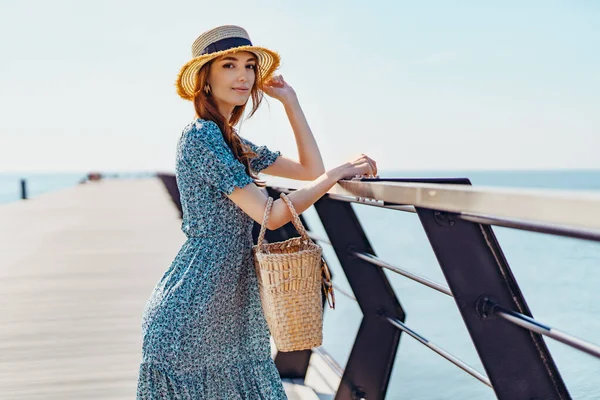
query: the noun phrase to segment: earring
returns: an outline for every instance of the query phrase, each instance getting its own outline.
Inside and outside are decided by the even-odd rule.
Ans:
[[[208,94],[210,93],[210,87],[207,83],[204,88],[205,93]]]

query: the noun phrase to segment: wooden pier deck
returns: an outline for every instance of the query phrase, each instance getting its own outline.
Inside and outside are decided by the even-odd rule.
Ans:
[[[108,180],[91,182],[31,199],[0,206],[0,396],[3,400],[48,399],[134,399],[141,353],[141,312],[154,285],[169,265],[185,238],[180,229],[179,213],[161,182],[156,178],[135,180]],[[326,394],[317,395],[308,387],[284,382],[290,399],[331,398]]]

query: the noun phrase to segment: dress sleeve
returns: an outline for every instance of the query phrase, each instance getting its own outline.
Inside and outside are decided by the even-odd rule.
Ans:
[[[250,147],[258,155],[250,160],[250,165],[253,170],[258,173],[269,166],[274,163],[277,157],[281,155],[281,151],[271,151],[268,147],[264,145],[258,146],[253,143],[247,139],[240,137],[241,141]]]
[[[244,166],[233,154],[230,148],[226,143],[218,126],[213,121],[202,121],[189,131],[186,142],[182,150],[182,156],[187,162],[191,169],[191,173],[195,175],[200,179],[216,188],[223,193],[230,194],[234,191],[235,187],[243,187],[254,181],[247,173]]]

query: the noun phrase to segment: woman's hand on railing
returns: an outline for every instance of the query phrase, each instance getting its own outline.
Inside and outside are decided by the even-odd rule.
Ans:
[[[371,158],[364,154],[361,154],[361,156],[354,160],[341,165],[337,169],[339,173],[339,179],[348,179],[356,177],[371,177],[377,175],[377,163]]]
[[[377,166],[374,160],[363,154],[355,160],[344,164],[324,173],[310,184],[287,195],[299,215],[317,201],[342,179],[351,178],[357,176],[369,176],[377,174]],[[228,197],[249,216],[258,223],[262,224],[263,218],[267,203],[266,195],[254,184],[249,184],[242,187],[234,187],[233,192],[229,193]],[[274,230],[284,225],[291,220],[292,216],[287,205],[282,199],[277,199],[273,203],[270,213],[267,229]]]

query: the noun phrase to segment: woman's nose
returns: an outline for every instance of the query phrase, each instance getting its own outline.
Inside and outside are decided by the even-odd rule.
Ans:
[[[251,81],[253,73],[254,73],[252,70],[245,68],[244,67],[244,71],[240,73],[239,78],[240,81],[245,82]]]

